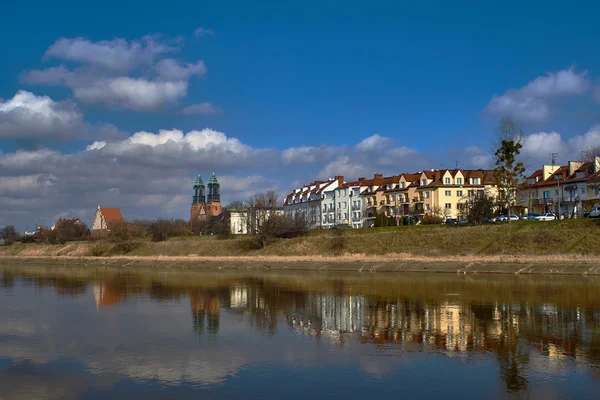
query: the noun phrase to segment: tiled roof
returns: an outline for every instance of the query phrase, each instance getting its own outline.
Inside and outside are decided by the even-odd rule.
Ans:
[[[531,185],[534,187],[551,186],[558,185],[558,181],[554,177],[561,174],[564,176],[560,180],[564,182],[566,178],[566,174],[568,173],[568,166],[561,166],[553,173],[546,179],[536,183],[537,184]]]
[[[100,210],[106,224],[109,229],[110,229],[112,224],[123,222],[123,218],[122,216],[119,208],[101,208]]]

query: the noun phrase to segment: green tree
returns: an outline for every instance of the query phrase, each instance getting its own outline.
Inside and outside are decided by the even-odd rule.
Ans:
[[[524,135],[521,129],[517,127],[514,121],[508,118],[504,118],[500,123],[496,130],[497,140],[493,148],[495,162],[494,175],[498,192],[497,200],[499,205],[507,209],[508,221],[510,223],[511,208],[516,199],[517,186],[524,178],[525,167],[519,157],[523,145]]]

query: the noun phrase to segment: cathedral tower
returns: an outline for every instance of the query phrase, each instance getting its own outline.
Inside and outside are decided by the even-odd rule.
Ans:
[[[208,191],[206,195],[204,184],[200,175],[198,175],[193,187],[193,199],[190,212],[190,219],[192,223],[195,221],[206,219],[208,217],[219,217],[222,213],[222,209],[220,201],[220,185],[216,177],[215,173],[213,173],[207,186]]]

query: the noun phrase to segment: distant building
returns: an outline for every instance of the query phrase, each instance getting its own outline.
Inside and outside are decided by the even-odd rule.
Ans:
[[[204,220],[209,217],[221,217],[223,212],[220,197],[220,184],[217,179],[215,173],[213,173],[207,186],[205,186],[200,175],[198,175],[193,187],[193,199],[190,212],[190,220],[192,223],[197,221]],[[204,190],[207,189],[207,194]]]
[[[232,234],[255,234],[260,226],[261,221],[266,221],[271,214],[283,216],[284,214],[283,208],[271,209],[264,210],[266,209],[249,208],[231,210],[227,210],[229,218],[230,230]]]
[[[123,222],[123,218],[121,213],[118,208],[101,208],[99,204],[97,209],[92,226],[92,233],[106,232],[110,230],[113,225]]]
[[[336,224],[335,219],[336,210],[335,207],[335,190],[344,183],[344,176],[336,176],[335,178],[324,181],[317,181],[295,189],[294,191],[286,196],[283,207],[285,214],[292,218],[298,216],[302,216],[307,219],[311,229],[319,229],[328,228]]]

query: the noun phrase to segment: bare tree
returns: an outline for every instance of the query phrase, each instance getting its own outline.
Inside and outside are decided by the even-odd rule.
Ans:
[[[266,246],[271,239],[278,238],[284,238],[297,236],[305,233],[308,229],[308,222],[306,216],[298,214],[293,218],[285,216],[279,201],[279,197],[277,193],[273,191],[269,191],[264,193],[259,193],[251,197],[247,202],[248,206],[244,219],[251,233],[255,234],[255,242],[258,248],[262,248]]]
[[[225,207],[228,210],[241,210],[247,208],[247,205],[242,201],[234,201]]]
[[[484,218],[491,216],[496,200],[488,191],[481,191],[465,197],[464,207],[465,207],[464,211],[469,221],[477,225],[480,225]]]
[[[581,153],[582,157],[582,161],[587,162],[595,162],[596,157],[600,157],[600,144],[597,145],[585,148]]]

